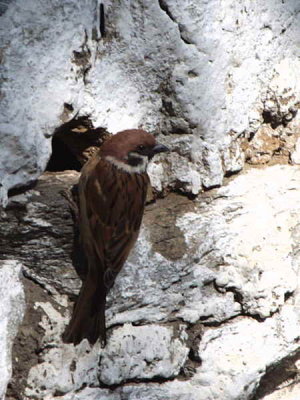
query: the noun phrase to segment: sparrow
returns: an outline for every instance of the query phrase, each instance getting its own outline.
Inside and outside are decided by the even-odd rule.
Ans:
[[[105,309],[106,297],[137,239],[143,215],[149,179],[147,172],[147,165],[154,155],[169,150],[166,146],[157,143],[153,135],[143,130],[135,129],[122,131],[114,135],[104,142],[98,153],[94,156],[84,165],[78,185],[79,203],[79,220],[80,242],[87,261],[87,272],[82,284],[78,299],[75,304],[71,320],[63,335],[63,342],[77,344],[86,338],[92,346],[100,337],[102,348],[106,345]]]

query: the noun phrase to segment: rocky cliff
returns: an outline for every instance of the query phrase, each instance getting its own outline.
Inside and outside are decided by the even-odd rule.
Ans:
[[[290,400],[300,397],[298,381],[300,324],[298,283],[300,207],[300,126],[299,29],[300,7],[297,1],[196,1],[192,0],[126,1],[28,1],[12,0],[1,4],[0,180],[0,196],[3,207],[0,216],[0,316],[0,396],[9,400],[26,399],[99,400],[254,400]],[[80,282],[74,268],[79,265],[72,218],[62,192],[77,182],[79,168],[108,135],[122,129],[141,127],[159,136],[159,140],[171,148],[172,152],[149,168],[153,189],[138,242],[109,296],[107,312],[109,341],[104,351],[97,345],[92,348],[85,342],[75,347],[61,343],[61,334],[68,320]]]

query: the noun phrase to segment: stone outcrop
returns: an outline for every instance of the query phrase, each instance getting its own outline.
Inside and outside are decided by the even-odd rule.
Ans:
[[[6,399],[85,400],[286,400],[299,397],[299,306],[300,148],[299,7],[296,1],[203,1],[185,0],[87,1],[5,0],[0,3],[1,77],[0,108],[0,202],[5,207],[0,214],[0,356],[0,397],[4,395],[8,381]],[[154,192],[147,207],[139,240],[107,300],[108,345],[104,350],[97,344],[92,348],[84,341],[76,347],[62,343],[61,335],[70,317],[72,306],[80,286],[80,255],[76,250],[77,233],[66,201],[61,192],[76,184],[79,175],[77,171],[49,172],[68,168],[78,170],[108,135],[123,129],[139,127],[146,129],[159,136],[159,140],[171,148],[171,152],[151,164],[149,171]]]
[[[61,335],[70,316],[71,305],[80,283],[71,264],[73,240],[72,220],[65,200],[60,192],[75,183],[78,176],[76,172],[49,173],[41,177],[37,186],[25,194],[11,197],[8,207],[2,216],[1,236],[8,239],[2,244],[8,248],[12,238],[8,235],[11,226],[19,241],[13,253],[24,265],[27,310],[14,347],[14,374],[8,392],[8,400],[21,393],[23,399],[95,399],[134,399],[140,396],[145,399],[219,399],[221,395],[224,400],[261,398],[285,382],[292,382],[298,370],[300,317],[298,287],[300,207],[299,193],[300,167],[287,165],[251,169],[235,178],[230,178],[224,187],[204,193],[194,202],[180,195],[172,194],[147,206],[142,230],[136,247],[118,278],[108,300],[108,344],[104,350],[97,344],[92,348],[84,341],[76,347],[62,343]],[[17,214],[18,225],[12,226]]]
[[[252,162],[268,162],[273,155],[284,153],[289,159],[299,135],[299,122],[286,130],[287,125],[292,124],[299,108],[300,89],[298,48],[299,24],[299,12],[297,2],[267,2],[260,0],[228,1],[224,3],[217,0],[212,1],[140,0],[133,2],[104,0],[105,30],[101,29],[100,1],[79,2],[74,0],[56,2],[28,0],[24,1],[5,2],[6,11],[1,17],[0,29],[2,72],[3,79],[0,99],[1,131],[0,197],[3,204],[7,203],[7,191],[11,188],[29,183],[35,180],[45,168],[51,153],[51,136],[64,124],[73,120],[89,118],[92,127],[113,133],[126,128],[143,127],[161,136],[160,140],[169,145],[173,151],[164,165],[154,164],[150,171],[153,184],[158,192],[171,187],[188,193],[197,194],[203,189],[221,185],[224,176],[241,170],[246,158]],[[259,137],[252,141],[257,131]],[[266,125],[273,128],[267,132]]]

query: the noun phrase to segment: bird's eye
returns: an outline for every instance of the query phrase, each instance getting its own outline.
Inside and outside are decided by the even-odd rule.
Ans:
[[[139,151],[141,151],[145,150],[145,146],[143,145],[139,145],[138,148]]]

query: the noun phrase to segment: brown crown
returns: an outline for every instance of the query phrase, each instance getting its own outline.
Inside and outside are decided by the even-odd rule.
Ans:
[[[154,136],[144,130],[136,129],[131,130],[126,130],[119,132],[108,139],[101,147],[100,152],[101,156],[112,156],[118,159],[124,159],[129,152],[136,150],[138,146],[154,147],[156,143]]]

